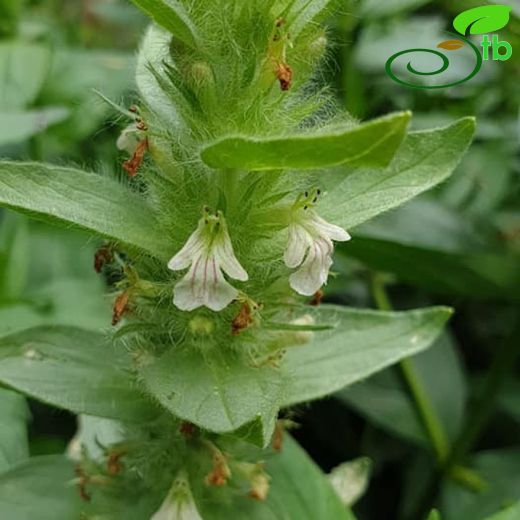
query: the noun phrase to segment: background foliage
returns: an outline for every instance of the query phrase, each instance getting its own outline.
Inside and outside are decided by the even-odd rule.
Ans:
[[[327,399],[293,409],[291,418],[298,426],[291,433],[326,473],[345,461],[359,459],[356,464],[334,470],[337,478],[349,472],[350,502],[366,489],[354,508],[357,519],[424,518],[435,505],[446,520],[516,519],[520,497],[520,384],[518,380],[518,346],[520,342],[520,166],[518,146],[520,60],[488,65],[475,80],[456,89],[436,92],[416,91],[391,83],[384,73],[385,57],[418,41],[441,41],[454,16],[475,2],[379,1],[343,1],[339,15],[328,22],[334,54],[323,74],[334,83],[337,97],[355,117],[366,119],[396,111],[412,109],[414,129],[448,124],[466,115],[476,115],[478,122],[476,141],[452,178],[427,194],[356,229],[355,240],[338,248],[335,268],[340,275],[327,288],[327,300],[339,305],[403,309],[447,304],[456,310],[448,330],[431,350],[411,358],[418,388],[429,406],[431,431],[427,434],[401,378],[407,366],[390,368]],[[0,154],[11,159],[28,159],[122,173],[121,158],[114,145],[122,124],[92,89],[129,106],[134,98],[135,50],[147,24],[147,19],[125,0],[0,1],[1,11],[8,14],[0,22],[0,114]],[[93,331],[110,326],[110,303],[91,265],[96,244],[78,231],[54,229],[3,210],[0,223],[0,335],[39,325],[79,326]],[[47,455],[50,474],[68,470],[52,457],[64,450],[75,430],[75,417],[29,399],[27,406],[18,394],[0,388],[0,470],[5,470],[32,455]],[[0,368],[14,378],[27,379],[27,363],[18,364],[10,351],[8,368],[0,358]],[[103,416],[104,402],[92,394],[93,408],[81,398],[73,411]],[[520,50],[520,20],[513,18],[503,36]],[[90,377],[112,382],[118,376],[92,367]],[[121,410],[121,415],[145,412],[138,402],[131,402],[132,410]],[[44,486],[45,474],[36,474],[34,487]],[[225,141],[216,155],[225,154]],[[511,3],[518,17],[519,4]],[[382,290],[386,285],[390,302]]]

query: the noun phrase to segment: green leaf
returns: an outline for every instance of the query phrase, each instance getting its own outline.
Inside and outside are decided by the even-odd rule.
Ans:
[[[351,249],[344,249],[347,256],[355,257],[374,269],[393,273],[401,280],[415,286],[425,288],[437,294],[449,294],[484,299],[504,298],[514,300],[519,300],[520,276],[518,269],[518,259],[510,254],[503,256],[495,254],[448,254],[443,252],[360,236],[356,240]]]
[[[45,108],[37,110],[13,112],[0,111],[0,118],[2,122],[0,129],[0,146],[21,142],[35,135],[44,131],[50,126],[63,121],[69,116],[69,111],[65,108]]]
[[[29,411],[27,405],[23,396],[11,391],[0,388],[0,416],[2,420],[0,424],[0,473],[4,472],[10,467],[28,458],[29,454],[29,449],[27,431],[27,423],[29,420]]]
[[[490,6],[482,6],[467,10],[458,15],[453,21],[453,25],[456,30],[463,35],[468,34],[468,29],[470,34],[481,34],[493,32],[500,30],[508,24],[510,15],[511,7],[506,5],[494,5]]]
[[[234,168],[254,171],[284,168],[307,169],[345,164],[352,166],[387,166],[404,138],[410,117],[410,112],[402,112],[377,119],[358,126],[315,134],[286,136],[273,138],[227,137],[205,147],[200,154],[205,163],[214,168]]]
[[[447,178],[458,164],[470,143],[475,129],[475,119],[465,118],[447,127],[429,131],[412,132],[407,137],[387,169],[358,169],[346,175],[334,171],[326,172],[322,175],[320,181],[329,194],[322,202],[320,211],[326,219],[348,229],[360,224],[388,210],[396,207],[438,184]]]
[[[280,407],[283,388],[283,383],[279,372],[269,367],[255,368],[246,366],[242,359],[230,359],[217,351],[204,357],[193,349],[187,352],[172,349],[154,362],[140,370],[147,389],[163,406],[175,415],[208,430],[221,433],[235,430],[256,420],[262,421],[262,445],[268,443],[275,425],[276,416]]]
[[[373,423],[388,432],[426,447],[430,444],[409,397],[395,371],[387,370],[340,392],[337,397]],[[453,441],[457,437],[464,418],[466,399],[466,385],[459,360],[455,351],[453,342],[446,333],[428,350],[413,357],[413,363],[418,380],[427,395],[447,437]]]
[[[159,25],[166,29],[176,38],[191,47],[196,48],[198,39],[196,34],[196,30],[191,21],[188,13],[180,1],[174,0],[132,0],[133,3],[155,21]]]
[[[0,109],[7,110],[14,110],[24,108],[35,100],[42,86],[48,71],[51,56],[48,48],[39,45],[19,43],[0,43],[0,79]]]
[[[471,461],[471,466],[487,483],[487,488],[477,494],[449,480],[444,486],[442,496],[443,512],[447,520],[483,520],[505,507],[516,503],[519,497],[520,481],[520,474],[518,470],[520,466],[520,449],[505,449],[482,452],[474,456]]]
[[[229,500],[222,500],[222,490],[215,491],[202,484],[203,478],[193,479],[192,484],[197,506],[204,520],[227,520],[231,518],[238,520],[322,520],[355,520],[351,512],[343,505],[324,475],[299,445],[287,434],[281,453],[269,457],[266,464],[266,471],[272,477],[269,493],[265,502],[252,501],[248,496],[235,495]]]
[[[444,202],[452,207],[459,208],[467,215],[479,219],[489,219],[499,209],[506,200],[514,183],[515,159],[515,146],[507,139],[500,138],[496,139],[488,135],[483,143],[473,145],[466,156],[453,177],[443,188],[441,197]],[[479,122],[479,128],[484,132],[488,122]],[[503,135],[514,135],[514,133],[506,130]],[[491,169],[495,172],[492,176],[488,174]],[[497,156],[501,158],[500,162],[495,161]],[[501,121],[502,125],[506,125],[506,121]]]
[[[520,502],[517,502],[515,505],[497,513],[487,518],[486,520],[518,520],[520,517]]]
[[[168,125],[172,127],[177,127],[180,121],[177,109],[172,102],[172,100],[164,91],[159,84],[156,77],[151,70],[161,70],[163,66],[163,61],[167,60],[170,56],[170,52],[169,48],[171,37],[168,32],[157,26],[151,25],[146,32],[140,47],[137,63],[136,72],[136,81],[141,97],[151,111]]]
[[[33,163],[6,162],[0,162],[0,204],[49,222],[59,222],[87,230],[104,237],[156,254],[163,255],[164,239],[158,228],[154,213],[144,200],[115,181],[95,174],[69,168]]]
[[[0,518],[15,520],[67,520],[78,519],[84,507],[76,487],[70,483],[75,477],[73,463],[62,456],[46,456],[33,458],[5,473],[0,476]]]
[[[121,347],[117,348],[108,343],[103,335],[74,328],[62,327],[48,328],[42,327],[20,332],[0,339],[0,382],[34,398],[54,406],[74,412],[129,421],[139,421],[153,418],[156,414],[156,409],[143,396],[135,386],[127,355]]]
[[[288,435],[284,439],[283,451],[271,460],[267,469],[272,476],[272,482],[270,491],[267,501],[274,511],[287,512],[280,518],[292,518],[300,520],[330,519],[345,520],[353,520],[353,516],[340,500],[323,474],[301,447]]]
[[[439,512],[436,510],[432,510],[427,518],[427,520],[441,520],[441,516]]]
[[[451,314],[451,309],[439,307],[405,312],[396,312],[390,313],[365,310],[357,310],[333,306],[322,306],[316,311],[316,321],[337,323],[335,330],[314,334],[314,340],[307,345],[289,350],[283,362],[283,367],[289,380],[284,404],[288,406],[323,397],[339,390],[403,359],[426,349],[435,341]]]
[[[436,202],[425,200],[416,200],[388,214],[382,216],[358,228],[354,240],[345,246],[339,246],[337,254],[356,258],[375,270],[392,273],[400,280],[418,287],[423,287],[436,294],[451,294],[479,299],[489,299],[504,298],[517,300],[520,296],[520,273],[518,269],[518,258],[506,251],[489,251],[486,247],[481,233],[471,228],[468,219],[461,219],[458,213],[451,212]]]

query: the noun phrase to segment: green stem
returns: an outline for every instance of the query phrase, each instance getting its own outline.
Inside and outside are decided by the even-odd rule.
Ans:
[[[417,373],[412,359],[408,358],[399,362],[399,369],[401,377],[407,389],[416,413],[421,424],[430,442],[439,465],[443,464],[448,454],[449,448],[447,439],[441,423],[437,415],[430,399]],[[372,276],[372,295],[377,306],[380,310],[387,311],[392,311],[392,306],[385,289],[384,281],[379,273]]]
[[[442,464],[448,455],[449,447],[445,433],[429,397],[421,382],[412,359],[408,358],[401,361],[399,365],[401,376],[408,390],[413,402],[418,416],[435,454],[438,463]]]
[[[468,476],[467,472],[462,469],[460,465],[472,450],[492,416],[500,390],[504,382],[513,371],[520,354],[520,320],[518,320],[512,333],[502,345],[495,357],[478,397],[474,402],[468,421],[454,444],[441,468],[427,488],[421,500],[417,513],[414,517],[419,518],[426,513],[438,494],[442,481],[446,478],[451,477],[458,481],[464,480],[467,486],[481,492],[486,487],[486,483],[480,479],[475,479],[475,474]]]

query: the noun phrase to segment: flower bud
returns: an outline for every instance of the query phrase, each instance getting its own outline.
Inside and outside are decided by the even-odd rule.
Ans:
[[[214,79],[213,72],[210,66],[205,62],[194,62],[189,68],[189,78],[193,84],[194,87],[201,89],[210,86],[214,85]]]
[[[259,462],[255,464],[244,462],[237,462],[234,466],[239,473],[249,482],[250,486],[249,496],[254,499],[260,501],[266,500],[269,491],[270,483],[270,476],[265,471],[263,462]]]
[[[317,61],[321,59],[325,53],[328,44],[328,40],[325,34],[322,34],[311,42],[308,48],[308,54],[309,58],[313,61]]]
[[[196,336],[209,336],[213,333],[214,329],[214,324],[213,320],[203,317],[198,316],[189,321],[189,328],[191,333]]]

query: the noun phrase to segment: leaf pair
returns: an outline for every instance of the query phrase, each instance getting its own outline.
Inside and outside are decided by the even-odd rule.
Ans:
[[[196,352],[183,353],[173,350],[142,369],[140,376],[143,380],[150,400],[135,385],[136,379],[125,353],[107,343],[101,334],[64,327],[32,329],[0,339],[0,382],[32,397],[72,412],[130,421],[150,420],[157,412],[151,400],[157,400],[174,415],[214,432],[231,432],[252,423],[251,434],[258,444],[264,445],[269,442],[279,408],[322,397],[340,389],[404,358],[427,348],[439,334],[451,312],[446,308],[435,308],[399,313],[383,313],[325,306],[317,310],[311,310],[317,320],[337,325],[332,330],[316,333],[308,345],[290,350],[281,367],[244,367],[243,363],[215,356],[207,360]]]
[[[399,114],[359,126],[350,131],[309,137],[263,140],[236,138],[226,139],[208,148],[203,153],[213,165],[229,164],[233,160],[235,165],[260,169],[286,167],[314,168],[317,164],[359,163],[379,165],[387,163],[393,158],[387,167],[361,168],[353,171],[346,167],[328,170],[320,175],[320,184],[328,191],[327,206],[323,208],[324,217],[348,229],[401,204],[437,184],[448,177],[460,160],[471,140],[475,125],[472,118],[463,119],[447,127],[430,131],[412,132],[399,148],[409,115]],[[163,260],[170,258],[173,252],[157,221],[153,207],[143,198],[110,179],[74,169],[30,163],[4,162],[0,164],[0,204],[48,221],[73,225],[137,250],[143,250]],[[318,145],[323,145],[327,153],[318,153]],[[380,138],[374,144],[374,133]]]

